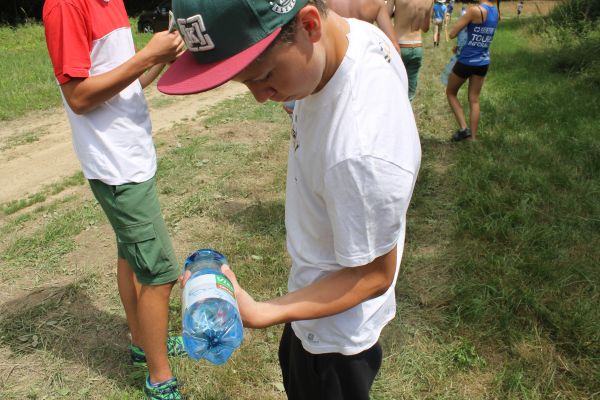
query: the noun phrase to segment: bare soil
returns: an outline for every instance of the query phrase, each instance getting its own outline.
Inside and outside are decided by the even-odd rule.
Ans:
[[[0,180],[0,203],[21,199],[38,192],[46,185],[58,182],[81,169],[71,144],[71,131],[65,111],[61,108],[41,112],[31,113],[25,117],[3,123],[0,127]],[[241,84],[230,83],[212,91],[192,96],[168,97],[158,92],[155,87],[146,89],[146,95],[150,108],[154,134],[156,140],[175,123],[192,119],[200,112],[224,99],[240,94],[245,90]]]

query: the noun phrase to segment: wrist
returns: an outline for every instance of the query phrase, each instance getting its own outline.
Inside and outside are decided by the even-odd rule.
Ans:
[[[134,57],[135,60],[139,65],[143,72],[144,71],[145,71],[157,64],[155,58],[152,54],[150,54],[146,48],[143,48],[143,49],[136,53]]]
[[[264,328],[276,325],[287,322],[289,322],[286,316],[286,306],[277,302],[278,299],[274,299],[264,302],[257,302],[257,311],[258,311],[256,315],[260,315],[260,321],[258,321],[262,328]]]

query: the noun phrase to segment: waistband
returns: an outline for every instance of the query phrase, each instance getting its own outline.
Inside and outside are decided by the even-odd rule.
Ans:
[[[407,41],[403,42],[399,42],[399,47],[402,48],[415,48],[422,47],[422,42],[420,41]]]

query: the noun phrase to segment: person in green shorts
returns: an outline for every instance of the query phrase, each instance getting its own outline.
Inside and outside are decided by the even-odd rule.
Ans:
[[[411,102],[415,99],[419,71],[422,64],[423,51],[422,46],[422,32],[428,32],[430,24],[433,0],[390,0],[388,3],[388,11],[394,14],[394,27],[400,50],[400,54],[408,76],[409,88],[409,99]]]
[[[149,371],[143,390],[148,399],[175,400],[182,398],[170,368],[167,355],[184,354],[181,337],[167,337],[169,295],[180,271],[160,210],[154,177],[157,169],[156,155],[151,132],[151,123],[143,89],[152,82],[166,65],[184,52],[184,44],[178,33],[160,32],[154,35],[143,49],[136,52],[123,0],[99,1],[77,0],[45,0],[43,12],[46,43],[71,127],[74,149],[94,194],[108,218],[116,235],[118,253],[117,268],[117,284],[131,336],[130,352],[132,363],[147,365]]]

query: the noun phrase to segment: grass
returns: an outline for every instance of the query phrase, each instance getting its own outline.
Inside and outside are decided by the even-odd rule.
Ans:
[[[48,56],[46,48],[43,27],[38,24],[27,24],[18,28],[13,28],[6,26],[0,26],[0,51],[2,55],[0,59],[0,70],[4,72],[0,83],[0,121],[13,119],[30,111],[46,109],[50,106],[60,106],[60,98],[52,72],[52,68]]]
[[[453,271],[457,283],[451,310],[452,324],[480,332],[480,339],[493,340],[508,354],[518,352],[523,343],[535,342],[556,357],[557,368],[550,374],[542,373],[533,365],[520,362],[510,367],[518,372],[525,387],[557,385],[562,391],[584,386],[589,394],[598,392],[600,385],[598,362],[600,354],[600,321],[596,311],[600,305],[598,286],[600,258],[600,206],[597,200],[600,189],[600,150],[596,138],[598,98],[585,79],[564,79],[564,75],[549,68],[552,64],[543,46],[522,43],[520,26],[514,23],[503,23],[501,40],[494,44],[493,78],[488,82],[482,109],[492,111],[485,126],[486,140],[479,146],[467,146],[457,154],[456,177],[457,230],[454,240],[467,246],[457,246]],[[512,394],[514,373],[509,373],[500,383],[502,395]],[[577,102],[564,102],[565,93],[577,93]],[[560,358],[566,360],[564,367],[557,364]]]
[[[43,25],[39,23],[29,23],[16,28],[0,24],[0,71],[4,71],[0,83],[0,122],[15,119],[33,111],[46,109],[60,106],[62,102],[48,54],[46,45]],[[132,19],[131,23],[134,33],[134,41],[137,48],[142,48],[151,36],[135,32],[136,21]]]
[[[555,68],[556,43],[531,34],[532,19],[505,18],[494,40],[490,72],[483,90],[480,142],[452,144],[447,140],[455,128],[438,77],[450,54],[450,44],[433,50],[430,34],[426,35],[425,62],[414,107],[422,142],[423,161],[409,213],[405,251],[397,287],[398,315],[383,332],[384,363],[372,391],[372,399],[595,399],[600,391],[600,272],[600,176],[600,150],[596,138],[598,95],[582,73]],[[114,241],[103,215],[83,186],[66,184],[73,192],[59,199],[49,197],[45,202],[26,204],[0,219],[1,292],[5,300],[0,308],[0,396],[4,399],[141,399],[143,372],[126,366],[127,329],[114,281]],[[227,255],[241,283],[260,300],[284,293],[289,262],[285,247],[284,198],[289,119],[276,104],[257,105],[247,94],[202,111],[202,118],[174,126],[169,137],[160,136],[158,184],[163,210],[180,260],[199,247],[214,247]],[[246,331],[246,341],[222,368],[185,359],[171,360],[176,375],[186,383],[185,392],[190,399],[284,399],[276,356],[281,327]],[[181,324],[178,288],[171,301],[170,323],[175,332]]]
[[[71,187],[83,185],[85,182],[82,172],[78,172],[71,176],[64,178],[58,182],[44,186],[40,191],[31,195],[24,199],[15,200],[0,204],[0,212],[5,215],[10,215],[35,204],[44,202],[49,197],[58,194]]]
[[[33,143],[39,141],[42,136],[48,134],[48,130],[43,129],[39,131],[28,131],[21,133],[15,134],[7,138],[6,143],[0,147],[0,151],[11,149],[22,145],[27,144]]]

